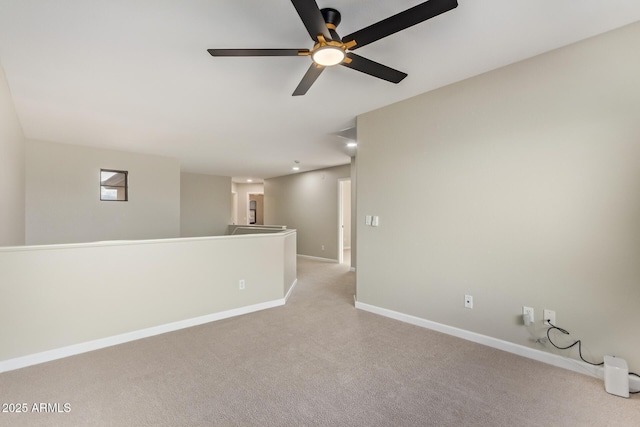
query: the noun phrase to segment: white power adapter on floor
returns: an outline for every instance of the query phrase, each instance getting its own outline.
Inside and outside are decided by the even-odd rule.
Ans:
[[[612,356],[604,356],[604,377],[605,389],[608,393],[627,398],[629,397],[629,372],[627,362],[623,359]]]

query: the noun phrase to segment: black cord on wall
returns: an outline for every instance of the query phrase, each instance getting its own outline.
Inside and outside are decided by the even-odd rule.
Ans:
[[[637,377],[640,377],[640,375],[636,373],[632,372],[630,372],[629,375],[633,375]],[[634,392],[630,391],[629,393],[632,394],[636,394],[640,393],[640,390],[636,391],[632,391]]]
[[[591,365],[598,366],[604,365],[604,361],[600,363],[593,363],[586,360],[584,358],[582,355],[581,344],[581,340],[577,340],[570,345],[565,347],[561,347],[555,344],[551,339],[550,335],[550,331],[555,329],[567,335],[569,335],[568,331],[562,328],[553,325],[548,319],[547,322],[550,326],[547,330],[547,337],[550,343],[555,347],[561,350],[566,350],[578,345],[578,349],[581,360]]]

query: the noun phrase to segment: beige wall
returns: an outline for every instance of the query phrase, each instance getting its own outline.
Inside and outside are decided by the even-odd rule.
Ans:
[[[605,353],[624,357],[635,372],[640,368],[640,341],[638,337],[640,290],[640,86],[640,57],[638,53],[639,23],[359,116],[358,123],[357,243],[358,247],[357,296],[362,302],[526,346],[554,351],[533,342],[531,336],[543,336],[542,309],[556,310],[558,324],[584,343],[586,357],[599,363]],[[529,330],[520,323],[523,304],[535,308],[536,325]],[[381,227],[365,227],[364,215],[380,215]],[[474,296],[474,309],[462,307],[465,293]],[[577,357],[576,351],[557,353]]]
[[[143,239],[180,237],[180,166],[177,160],[156,156],[55,143],[27,140],[26,148],[26,241],[28,245],[82,242],[121,239]],[[99,200],[99,173],[101,168],[129,171],[129,202],[108,202]]]
[[[3,69],[0,65],[0,201],[0,246],[22,245],[25,241],[25,158],[24,137],[21,125],[16,113],[13,101]]]
[[[298,254],[338,260],[338,178],[350,178],[350,165],[344,165],[335,167],[275,178],[265,180],[265,223],[270,224],[280,224],[297,230],[298,240],[297,246]]]
[[[125,242],[110,242],[11,248],[0,248],[0,295],[7,296],[0,299],[0,372],[14,367],[13,359],[126,334],[235,309],[281,300],[295,281],[295,230],[276,234],[244,236],[229,236]],[[245,290],[239,290],[239,280],[245,280]]]
[[[181,237],[190,237],[224,235],[230,222],[231,202],[230,196],[231,192],[231,177],[226,177],[201,174],[181,173],[180,184],[180,209]]]

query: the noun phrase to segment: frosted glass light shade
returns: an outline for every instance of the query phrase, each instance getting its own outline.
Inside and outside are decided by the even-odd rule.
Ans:
[[[344,50],[338,47],[332,46],[325,46],[318,49],[312,54],[312,58],[315,63],[322,66],[331,66],[336,65],[340,63],[344,60],[345,56]]]

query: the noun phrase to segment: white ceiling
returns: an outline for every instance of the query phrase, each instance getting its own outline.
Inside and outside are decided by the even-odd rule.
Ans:
[[[184,171],[238,177],[267,178],[291,173],[294,160],[300,160],[301,171],[348,163],[351,153],[335,133],[353,126],[357,115],[407,98],[640,20],[640,0],[459,0],[459,8],[359,49],[356,53],[409,74],[398,86],[340,66],[326,70],[304,97],[290,96],[310,64],[308,57],[213,58],[205,51],[209,48],[311,48],[313,43],[289,0],[0,0],[0,64],[4,67],[17,111],[27,138],[147,153],[179,158]],[[318,0],[319,7],[335,7],[343,16],[337,33],[345,35],[418,4],[421,0]]]

